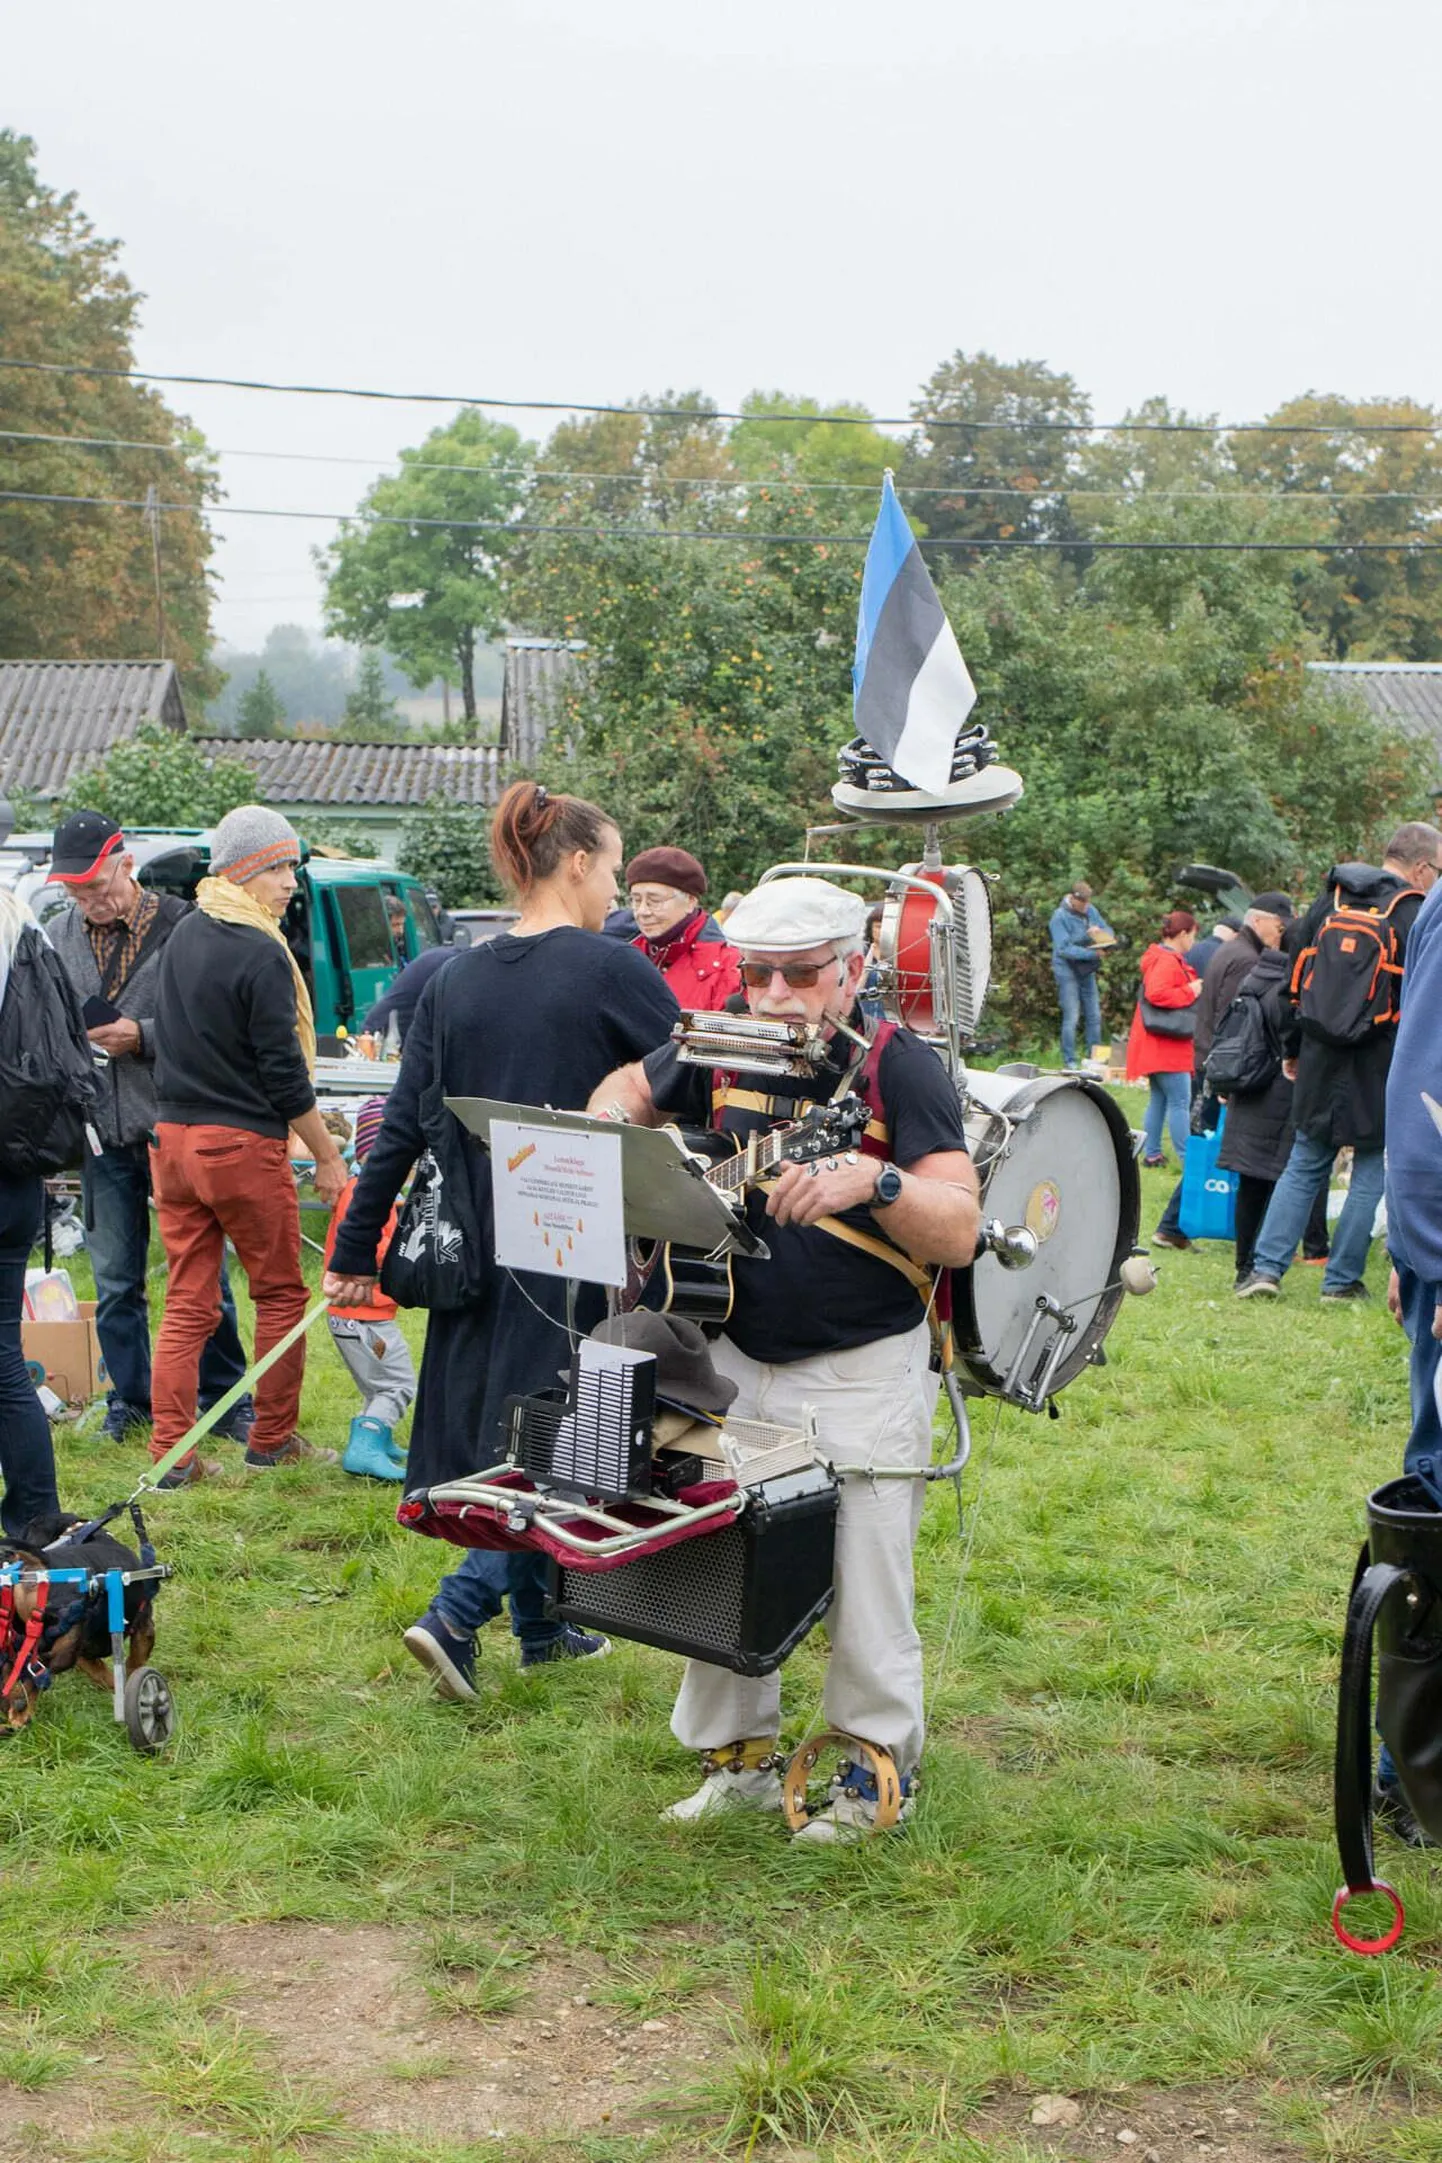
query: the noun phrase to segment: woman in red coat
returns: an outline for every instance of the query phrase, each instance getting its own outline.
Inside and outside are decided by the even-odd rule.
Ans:
[[[1159,941],[1145,949],[1140,962],[1142,997],[1154,1009],[1177,1017],[1178,1033],[1168,1033],[1146,1025],[1140,1000],[1133,1018],[1127,1052],[1127,1080],[1147,1079],[1151,1087],[1144,1124],[1143,1165],[1161,1166],[1164,1119],[1179,1161],[1184,1159],[1189,1126],[1195,1003],[1201,992],[1201,980],[1186,957],[1197,936],[1197,921],[1189,911],[1175,910],[1162,920]]]
[[[642,852],[626,866],[625,879],[640,935],[633,942],[661,971],[682,1010],[716,1011],[740,991],[739,956],[703,904],[707,883],[703,867],[696,858],[680,848],[660,847]]]

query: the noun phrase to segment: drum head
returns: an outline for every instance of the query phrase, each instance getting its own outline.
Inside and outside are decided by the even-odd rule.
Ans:
[[[957,1281],[957,1346],[972,1386],[987,1394],[1002,1393],[1033,1318],[1037,1297],[1045,1294],[1074,1316],[1077,1324],[1050,1385],[1049,1395],[1076,1379],[1107,1332],[1124,1296],[1116,1279],[1120,1265],[1135,1243],[1139,1219],[1139,1181],[1125,1117],[1103,1089],[1079,1076],[1051,1076],[1024,1081],[977,1073],[970,1078],[976,1099],[966,1121],[977,1158],[985,1216],[1032,1230],[1040,1245],[1034,1262],[1011,1272],[986,1254]],[[1056,1332],[1045,1322],[1032,1342],[1038,1358]],[[999,1115],[1012,1124],[1007,1145],[996,1148]],[[1021,1382],[1029,1383],[1037,1362],[1030,1358]]]
[[[992,910],[989,885],[981,873],[970,867],[953,867],[934,874],[935,883],[944,886],[952,907],[951,953],[952,983],[947,982],[942,948],[933,946],[932,927],[937,911],[929,896],[914,888],[893,887],[885,902],[877,947],[883,967],[881,997],[888,1018],[923,1035],[941,1035],[954,1023],[963,1042],[974,1041],[990,981],[992,957]],[[934,875],[913,865],[904,868],[930,880]]]

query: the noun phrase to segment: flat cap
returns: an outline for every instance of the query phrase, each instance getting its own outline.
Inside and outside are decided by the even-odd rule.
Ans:
[[[1290,921],[1294,915],[1294,906],[1289,896],[1279,891],[1268,891],[1254,896],[1249,908],[1273,915],[1284,921]]]
[[[868,905],[862,896],[815,876],[791,876],[768,881],[747,894],[727,917],[725,929],[728,942],[741,949],[768,952],[799,952],[831,942],[863,939]]]

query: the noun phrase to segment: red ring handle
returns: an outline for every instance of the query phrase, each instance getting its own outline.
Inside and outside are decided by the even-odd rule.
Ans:
[[[1405,1925],[1404,1906],[1394,1887],[1387,1881],[1374,1879],[1370,1887],[1354,1888],[1344,1885],[1338,1889],[1332,1905],[1331,1920],[1333,1930],[1340,1943],[1354,1953],[1371,1956],[1383,1953],[1391,1949],[1400,1941]],[[1390,1900],[1394,1913],[1393,1922],[1384,1935],[1369,1939],[1359,1938],[1349,1931],[1341,1920],[1342,1912],[1354,1896],[1369,1892],[1382,1893]]]

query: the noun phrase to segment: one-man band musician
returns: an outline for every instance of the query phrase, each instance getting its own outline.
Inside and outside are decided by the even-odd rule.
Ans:
[[[812,1407],[824,1452],[839,1468],[928,1465],[937,1382],[930,1367],[929,1266],[961,1267],[972,1261],[979,1224],[978,1190],[953,1082],[929,1045],[885,1024],[867,1052],[835,1029],[836,1020],[854,1022],[865,961],[865,901],[822,878],[796,877],[771,880],[746,897],[728,920],[727,936],[741,951],[743,984],[753,1016],[823,1024],[831,1047],[827,1065],[808,1079],[732,1076],[681,1063],[670,1045],[607,1078],[590,1109],[650,1125],[669,1119],[748,1137],[850,1088],[866,1096],[873,1114],[865,1146],[818,1165],[791,1164],[746,1206],[772,1252],[769,1260],[736,1259],[734,1311],[713,1351],[717,1367],[738,1384],[736,1415],[799,1427]],[[828,1725],[887,1752],[909,1797],[923,1743],[922,1652],[914,1621],[912,1553],[924,1490],[920,1480],[843,1479],[824,1709]],[[779,1810],[780,1676],[755,1679],[690,1661],[672,1717],[677,1740],[703,1753],[703,1785],[666,1814],[684,1822],[730,1805]],[[812,1816],[800,1837],[816,1840],[857,1837],[875,1827],[875,1782],[860,1763],[843,1763],[827,1807]]]

